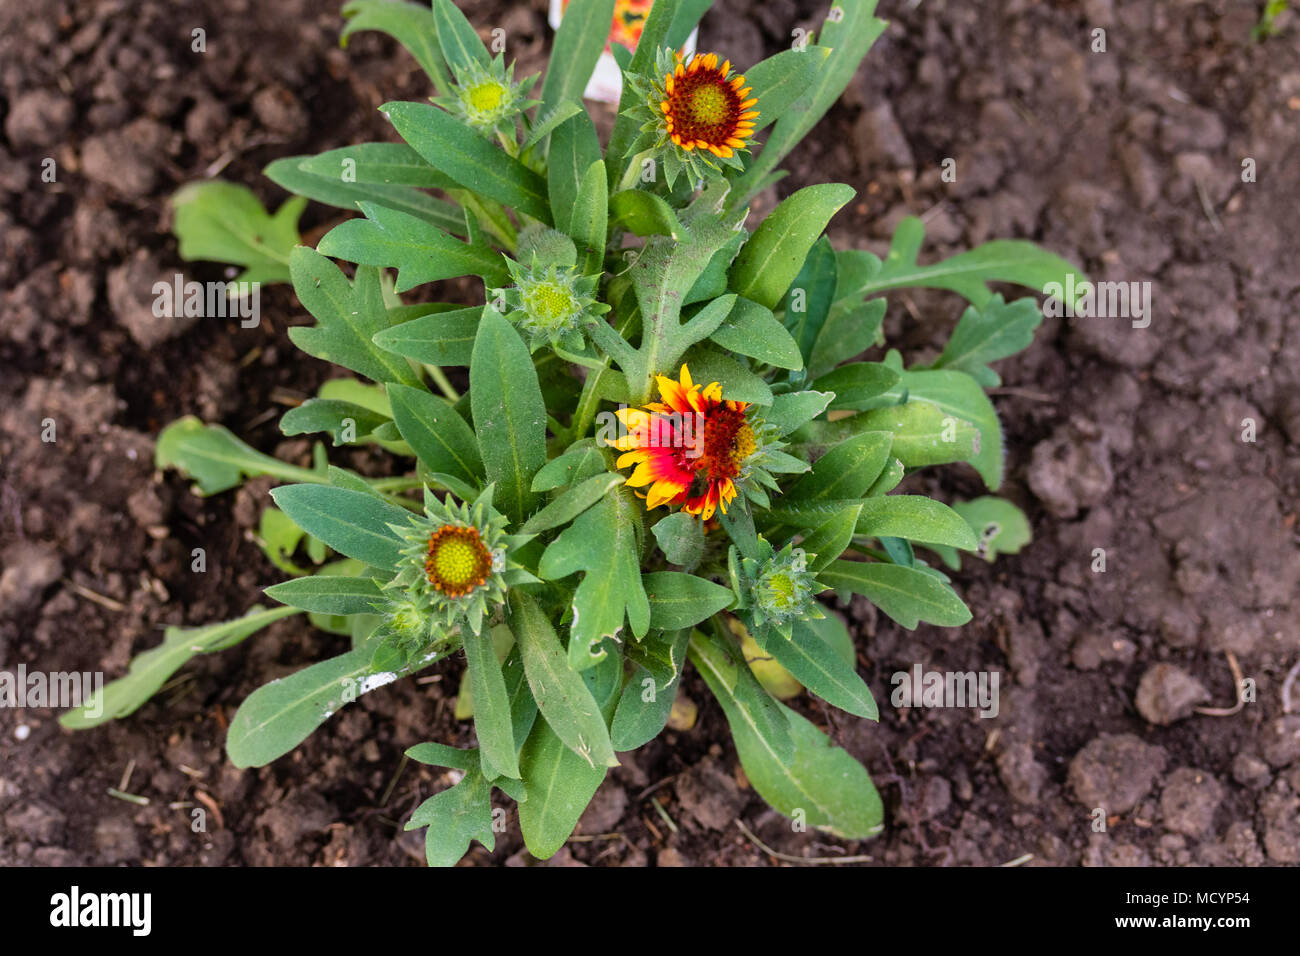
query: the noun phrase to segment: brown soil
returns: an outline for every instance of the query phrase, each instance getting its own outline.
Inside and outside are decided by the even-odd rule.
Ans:
[[[836,244],[882,250],[895,222],[909,211],[927,218],[931,256],[995,237],[1030,237],[1081,263],[1094,278],[1152,282],[1154,321],[1143,331],[1120,319],[1049,319],[1030,351],[1000,368],[1007,387],[997,397],[1009,447],[1007,494],[1029,510],[1037,539],[1021,555],[962,570],[956,582],[976,616],[964,629],[903,631],[865,605],[851,607],[863,670],[883,708],[879,726],[804,701],[799,706],[871,769],[889,808],[885,834],[860,845],[792,831],[744,782],[719,709],[694,676],[685,691],[700,707],[698,723],[623,759],[556,863],[744,865],[771,861],[732,821],[739,818],[770,847],[795,856],[866,855],[881,864],[1000,864],[1031,854],[1030,865],[1300,863],[1300,713],[1283,714],[1282,681],[1300,654],[1300,556],[1294,517],[1300,482],[1300,292],[1294,224],[1300,220],[1300,66],[1294,15],[1280,38],[1251,45],[1256,3],[883,2],[890,26],[843,101],[808,141],[778,193],[818,180],[853,183],[860,199],[831,225]],[[0,17],[0,284],[0,668],[124,671],[131,654],[157,643],[163,626],[235,617],[280,577],[252,540],[267,484],[205,500],[151,467],[153,436],[183,413],[221,422],[258,447],[302,463],[308,444],[281,439],[274,422],[333,372],[290,346],[284,327],[306,320],[285,287],[266,291],[259,329],[214,320],[169,329],[143,316],[152,282],[178,272],[214,279],[217,267],[183,267],[169,232],[168,194],[213,172],[281,201],[258,171],[271,159],[389,135],[374,108],[388,99],[426,96],[422,74],[391,41],[364,34],[339,51],[336,1],[52,0],[6,6]],[[336,651],[342,642],[292,618],[230,651],[200,659],[135,716],[89,733],[62,732],[48,710],[0,710],[0,864],[416,864],[422,841],[399,825],[441,782],[431,770],[402,765],[402,749],[426,739],[469,745],[473,728],[451,715],[460,664],[371,693],[271,768],[238,772],[223,759],[224,723],[259,684]],[[703,43],[744,64],[782,48],[821,6],[804,0],[723,0],[703,24]],[[1001,673],[1001,714],[983,721],[970,710],[903,711],[888,705],[891,674],[912,667]],[[962,307],[953,295],[896,295],[886,328],[911,361],[932,355]],[[541,64],[549,40],[542,4],[465,3],[478,27],[502,26],[525,74]],[[948,500],[983,493],[972,471],[948,468],[908,479]],[[1190,712],[1197,703],[1226,708],[1235,698],[1229,654],[1253,684],[1254,700],[1227,717]],[[515,822],[492,856],[475,848],[467,862],[528,864]],[[190,831],[192,806],[218,806],[205,834]],[[207,573],[189,571],[193,547],[208,550]],[[311,230],[336,217],[317,205],[304,223]],[[207,30],[207,53],[190,52],[193,29]],[[108,795],[121,788],[150,800],[144,807]],[[1095,27],[1106,29],[1106,53],[1090,51]],[[956,159],[956,183],[941,181],[944,159]],[[44,159],[56,161],[57,183],[41,181]],[[384,461],[360,452],[352,464],[382,469]],[[1242,182],[1244,158],[1253,158],[1258,181]],[[1106,572],[1094,572],[1094,549],[1105,549]],[[52,417],[58,441],[40,440]]]

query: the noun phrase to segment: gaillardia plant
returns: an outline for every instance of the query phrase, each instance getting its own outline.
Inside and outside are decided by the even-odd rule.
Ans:
[[[181,256],[235,263],[263,281],[288,280],[316,324],[288,330],[299,349],[351,372],[281,418],[284,435],[326,433],[336,446],[368,444],[392,453],[390,472],[377,477],[330,465],[323,442],[308,467],[257,452],[223,427],[181,418],[159,436],[156,461],[191,475],[200,494],[216,494],[260,474],[279,480],[259,535],[270,560],[294,576],[265,590],[280,606],[203,628],[172,628],[97,700],[63,717],[74,728],[131,714],[192,656],[228,647],[276,619],[305,611],[317,627],[350,637],[351,649],[262,687],[245,700],[228,727],[228,756],[240,768],[274,762],[358,696],[452,655],[465,662],[458,712],[472,714],[477,748],[421,743],[408,756],[459,771],[459,782],[422,803],[406,826],[426,829],[429,863],[454,864],[475,840],[494,847],[494,788],[515,802],[527,849],[546,858],[563,846],[611,766],[662,732],[689,662],[719,702],[748,780],[777,811],[847,840],[880,831],[884,810],[866,770],[786,700],[793,684],[860,718],[878,717],[845,623],[823,601],[862,594],[902,627],[963,625],[972,616],[935,560],[956,570],[961,550],[991,558],[1028,540],[1023,515],[996,496],[948,505],[895,489],[911,470],[966,461],[993,491],[1003,480],[1003,434],[985,389],[1001,382],[988,364],[1028,346],[1042,313],[1034,297],[1005,301],[990,281],[1041,289],[1075,271],[1064,261],[1024,241],[997,241],[933,264],[918,263],[922,222],[904,219],[886,257],[830,246],[824,227],[855,193],[846,184],[811,185],[792,192],[761,222],[751,222],[750,202],[780,177],[777,167],[837,99],[884,25],[870,0],[836,0],[814,41],[740,69],[719,53],[679,54],[707,3],[656,0],[635,52],[613,47],[625,80],[618,114],[604,148],[580,98],[608,36],[614,0],[571,0],[540,88],[489,52],[455,4],[352,0],[343,37],[369,29],[394,35],[417,59],[434,87],[430,102],[389,102],[380,109],[403,142],[368,143],[272,162],[267,176],[297,196],[272,217],[241,187],[215,182],[189,186],[175,198]],[[926,365],[905,366],[898,352],[863,358],[883,343],[884,292],[913,285],[948,290],[968,300],[946,348]],[[300,244],[296,222],[306,198],[360,214],[329,229],[314,249]],[[402,296],[439,280],[468,276],[480,283],[477,303],[410,302]]]

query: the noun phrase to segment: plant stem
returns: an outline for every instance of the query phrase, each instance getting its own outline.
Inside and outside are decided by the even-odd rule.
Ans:
[[[458,402],[461,396],[447,378],[441,367],[434,365],[427,365],[425,366],[434,382],[447,399],[453,403]]]
[[[573,419],[573,427],[570,433],[570,442],[586,436],[594,420],[596,408],[599,402],[599,385],[601,379],[610,366],[607,357],[598,368],[592,370],[587,376]]]
[[[640,172],[643,161],[652,151],[647,149],[633,156],[619,182],[615,192],[619,192],[634,188],[636,183],[640,176]]]

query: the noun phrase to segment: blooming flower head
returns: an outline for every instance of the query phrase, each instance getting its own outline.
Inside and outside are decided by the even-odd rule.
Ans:
[[[633,110],[645,119],[641,132],[654,138],[653,150],[661,157],[670,189],[678,173],[685,171],[695,187],[708,175],[720,173],[723,165],[736,169],[744,168],[736,153],[748,150],[759,112],[743,75],[735,75],[729,60],[720,62],[717,53],[695,54],[688,60],[678,53],[660,49],[652,78],[628,77],[639,95]]]
[[[508,560],[508,553],[529,538],[505,534],[506,519],[491,507],[491,487],[472,504],[439,501],[427,488],[423,515],[411,515],[408,524],[390,526],[404,541],[398,573],[384,588],[391,596],[387,604],[379,608],[390,628],[409,640],[414,649],[447,636],[463,623],[479,634],[485,614],[504,601],[507,587],[533,578]]]
[[[723,399],[721,386],[715,382],[703,387],[692,381],[687,365],[682,366],[679,380],[659,375],[657,381],[662,401],[648,404],[644,409],[622,409],[617,413],[627,432],[609,443],[624,453],[617,460],[618,467],[636,466],[626,483],[633,488],[647,487],[645,498],[648,510],[664,504],[678,507],[707,521],[719,510],[724,514],[737,493],[737,483],[745,474],[748,461],[758,449],[758,441],[748,413],[749,403]]]

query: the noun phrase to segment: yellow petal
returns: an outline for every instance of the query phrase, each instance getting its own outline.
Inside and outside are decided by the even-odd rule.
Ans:
[[[648,462],[643,461],[637,465],[636,469],[632,473],[626,480],[626,484],[631,487],[642,487],[656,480],[651,473],[651,469]]]

